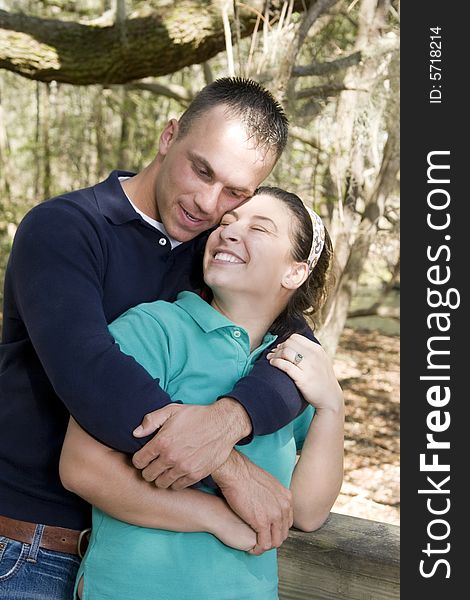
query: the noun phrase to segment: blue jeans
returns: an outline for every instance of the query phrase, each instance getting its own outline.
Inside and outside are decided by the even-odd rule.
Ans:
[[[38,548],[44,525],[37,525],[35,536],[31,545],[0,536],[0,600],[72,600],[75,580],[80,560],[79,556]]]

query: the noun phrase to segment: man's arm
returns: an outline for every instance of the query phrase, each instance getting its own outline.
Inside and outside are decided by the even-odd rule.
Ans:
[[[251,373],[239,381],[232,392],[211,405],[205,407],[172,405],[146,415],[140,428],[134,433],[148,436],[160,428],[158,435],[134,455],[133,462],[136,467],[143,470],[144,477],[149,481],[154,480],[159,487],[179,489],[189,486],[212,473],[226,461],[234,444],[250,442],[253,435],[253,427],[258,427],[258,435],[272,433],[294,419],[307,405],[290,377],[270,364],[266,357],[268,349],[261,358],[257,361]],[[298,328],[304,336],[319,344],[304,319],[297,321]],[[190,422],[195,426],[194,436],[190,441],[180,437],[181,427],[187,427]],[[202,465],[202,455],[196,452],[196,448],[207,448],[208,452]],[[321,393],[327,394],[334,383],[327,380]],[[199,442],[195,448],[191,444],[196,438]],[[228,463],[224,472],[228,472],[231,463]],[[210,447],[214,450],[210,459]],[[321,381],[316,388],[321,389]]]
[[[294,434],[296,441],[302,443],[306,436],[301,455],[293,474],[290,488],[292,496],[287,495],[278,482],[270,481],[268,474],[259,470],[241,455],[235,456],[233,452],[228,462],[213,474],[231,508],[257,532],[257,544],[252,553],[280,545],[287,535],[287,529],[293,522],[296,527],[309,531],[316,529],[325,521],[341,487],[343,468],[343,450],[344,406],[342,392],[333,370],[331,362],[321,346],[297,334],[293,334],[274,351],[269,354],[269,360],[275,367],[284,371],[293,379],[307,402],[316,408],[315,417],[311,423],[311,408],[300,416],[294,424]],[[297,365],[293,358],[299,351],[304,357]],[[293,502],[289,514],[285,510]]]
[[[131,465],[128,458],[123,454],[110,449],[91,437],[71,418],[63,445],[60,463],[60,474],[64,486],[115,518],[139,526],[182,532],[210,532],[229,546],[246,551],[251,550],[255,544],[256,538],[254,531],[233,512],[222,498],[200,491],[189,489],[178,492],[171,490],[161,490],[145,482]]]
[[[227,502],[233,511],[243,519],[257,533],[257,541],[252,553],[257,555],[273,548],[279,547],[287,537],[293,521],[292,494],[276,478],[253,463],[243,453],[233,450],[227,461],[213,473],[213,478],[219,486]]]
[[[307,405],[295,384],[289,376],[272,366],[266,358],[269,348],[256,362],[250,373],[239,381],[227,396],[235,399],[244,407],[251,420],[252,430],[250,435],[239,443],[248,443],[254,435],[265,435],[277,431],[289,423],[301,413]],[[315,342],[319,343],[304,319],[297,319],[295,332]]]
[[[212,474],[232,509],[257,532],[257,545],[252,553],[258,553],[281,544],[292,521],[291,493],[267,473],[260,469],[239,453],[234,450],[220,468],[213,470]],[[309,368],[308,390],[310,402],[319,408],[337,397],[339,386],[326,354],[316,340],[314,342],[295,334],[286,340],[292,347],[292,352],[296,348],[309,353],[305,361]],[[194,482],[161,458],[149,464],[150,453],[146,454],[149,450],[146,446],[134,455],[133,461],[136,466],[143,469],[143,476],[149,481],[155,480],[158,486],[166,488],[180,489]],[[208,415],[200,410],[212,407],[194,407],[179,406],[165,408],[150,415],[145,419],[144,430],[148,434],[168,416],[169,411],[173,410],[177,417],[186,418],[185,412],[191,409],[201,411],[201,418]],[[228,406],[229,398],[224,398],[210,406],[215,407],[223,403],[227,411],[240,412],[240,422],[244,424],[244,432],[249,431],[248,413],[232,399],[233,405]],[[158,445],[160,436],[171,441],[172,419],[168,418],[163,424],[160,434],[149,443]],[[186,448],[187,443],[183,440],[179,445]],[[173,440],[173,447],[177,446],[176,436]],[[315,353],[311,351],[312,347],[319,350]],[[159,422],[159,414],[165,416]],[[201,421],[201,430],[205,427]],[[220,455],[213,460],[219,459]]]
[[[232,399],[226,398],[207,406],[193,405],[170,405],[147,416],[144,420],[144,428],[149,428],[145,433],[152,433],[160,427],[158,435],[135,455],[133,461],[136,466],[140,466],[139,460],[145,459],[146,463],[142,471],[143,478],[149,482],[154,481],[160,489],[170,487],[171,481],[167,481],[168,476],[179,477],[177,484],[172,486],[173,490],[182,488],[203,478],[207,473],[212,472],[230,506],[257,534],[257,544],[253,552],[258,553],[280,545],[287,535],[292,519],[290,492],[273,477],[231,448],[234,444],[249,433],[249,418],[242,406]],[[185,371],[186,363],[185,352],[178,352],[173,342],[181,333],[172,320],[173,312],[167,304],[144,305],[130,309],[110,325],[110,330],[124,352],[135,357],[137,361],[153,375],[162,377],[162,386],[167,388],[175,378]],[[199,461],[201,451],[210,457],[214,467],[205,472],[206,466]],[[163,450],[166,455],[157,454],[157,458],[152,461],[152,452],[148,456],[149,446],[154,446],[158,451]],[[193,433],[192,440],[180,436],[181,429],[187,429]],[[216,433],[221,441],[221,447],[215,446],[212,434]],[[182,461],[179,465],[173,456],[182,455]],[[239,415],[232,424],[227,416]]]
[[[144,413],[166,405],[170,398],[134,359],[121,353],[108,330],[103,304],[103,281],[106,275],[106,252],[91,220],[76,207],[64,204],[56,206],[42,204],[28,214],[19,227],[12,250],[9,266],[9,281],[10,289],[35,350],[54,389],[69,411],[86,430],[109,446],[131,453],[140,448],[145,441],[132,437],[132,429],[138,425]]]

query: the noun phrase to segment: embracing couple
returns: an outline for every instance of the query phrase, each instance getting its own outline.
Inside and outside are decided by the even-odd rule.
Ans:
[[[161,134],[156,158],[139,173],[113,172],[105,182],[45,202],[30,211],[18,228],[5,279],[4,319],[0,363],[0,599],[167,600],[273,600],[278,598],[276,549],[285,540],[291,525],[313,531],[325,521],[341,487],[343,446],[343,398],[330,363],[301,316],[307,309],[318,309],[325,297],[332,247],[321,219],[293,193],[260,185],[273,168],[287,141],[287,120],[280,106],[264,88],[249,80],[225,78],[204,87],[179,120],[171,119]],[[85,556],[80,561],[90,524],[93,528]]]

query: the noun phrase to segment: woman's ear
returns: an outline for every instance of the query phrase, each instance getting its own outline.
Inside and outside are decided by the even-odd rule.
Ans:
[[[160,137],[159,144],[159,153],[161,156],[165,156],[171,144],[177,137],[178,132],[179,128],[179,124],[177,120],[173,118],[168,122],[163,131]]]
[[[299,288],[305,281],[309,275],[309,267],[306,262],[294,262],[289,268],[282,279],[281,284],[284,288],[294,290]]]

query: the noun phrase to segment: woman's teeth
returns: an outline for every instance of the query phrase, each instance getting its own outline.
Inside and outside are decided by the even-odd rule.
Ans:
[[[222,262],[238,263],[242,263],[243,261],[231,254],[220,252],[215,255],[215,260],[224,261]]]

